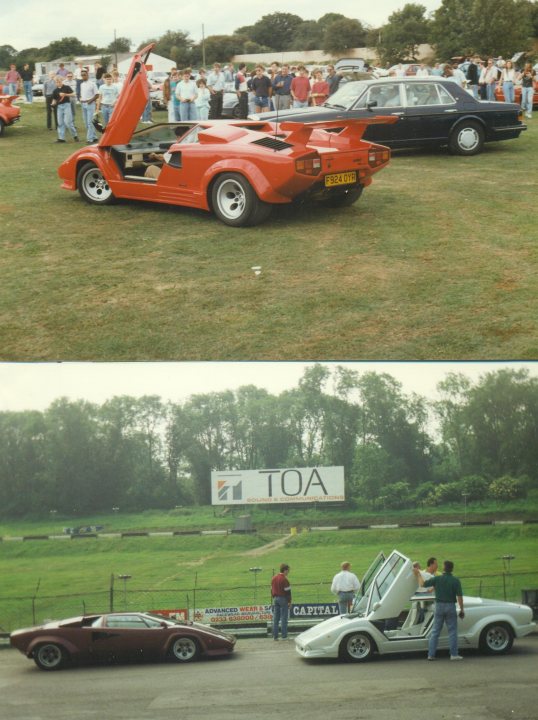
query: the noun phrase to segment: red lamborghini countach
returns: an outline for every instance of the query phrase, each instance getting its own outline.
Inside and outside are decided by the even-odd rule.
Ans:
[[[4,128],[20,120],[20,108],[12,104],[17,97],[16,95],[0,95],[0,138],[4,133]]]
[[[135,55],[110,121],[98,142],[77,151],[62,164],[58,171],[65,189],[77,190],[87,202],[101,205],[123,198],[192,207],[214,212],[221,221],[232,226],[258,225],[267,218],[272,208],[312,194],[333,207],[349,206],[359,198],[364,187],[371,183],[372,175],[389,163],[390,152],[387,148],[360,140],[368,124],[397,122],[397,117],[372,117],[367,119],[310,123],[247,121],[196,121],[156,124],[136,132],[136,128],[148,98],[148,85],[145,65],[153,44]]]

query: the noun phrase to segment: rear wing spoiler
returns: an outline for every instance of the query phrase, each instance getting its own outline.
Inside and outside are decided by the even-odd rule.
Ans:
[[[356,139],[360,139],[365,131],[368,125],[379,124],[394,124],[400,119],[397,115],[381,116],[372,115],[371,117],[363,118],[342,118],[338,120],[319,121],[308,123],[288,121],[284,121],[280,123],[274,123],[276,132],[280,131],[289,133],[286,141],[304,144],[308,143],[313,132],[319,130],[328,131],[340,129],[339,138],[350,136]]]

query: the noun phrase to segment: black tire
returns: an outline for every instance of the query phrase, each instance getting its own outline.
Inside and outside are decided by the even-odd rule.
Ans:
[[[233,108],[232,113],[232,117],[235,119],[242,119],[241,112],[241,108],[239,103],[237,103]]]
[[[4,122],[1,118],[0,120],[0,137],[2,137],[4,133]]]
[[[259,200],[254,190],[246,178],[237,173],[225,173],[217,177],[211,188],[211,205],[215,214],[221,221],[230,226],[241,227],[258,224],[268,217],[271,210],[271,206]]]
[[[53,671],[61,669],[66,664],[68,657],[66,651],[58,644],[49,642],[40,645],[33,651],[33,658],[36,665],[42,670],[49,671]]]
[[[459,155],[468,156],[476,155],[482,151],[484,143],[484,131],[482,127],[478,122],[470,120],[462,122],[452,130],[449,141],[449,148],[451,153]]]
[[[375,644],[368,634],[359,632],[348,635],[342,640],[340,647],[340,656],[345,660],[349,662],[365,662],[372,659],[375,648]]]
[[[81,196],[91,204],[104,205],[113,203],[115,199],[113,194],[109,186],[100,169],[94,163],[88,162],[81,166],[77,174],[77,187]]]
[[[485,627],[481,634],[479,643],[481,651],[491,655],[505,654],[511,650],[513,644],[514,634],[512,629],[507,623],[494,623]]]
[[[323,202],[326,207],[337,208],[348,207],[355,203],[361,196],[364,187],[362,186],[352,188],[332,191]]]
[[[194,639],[190,637],[177,637],[172,643],[170,650],[172,658],[177,662],[185,663],[194,661],[198,659],[200,655],[200,648],[198,642]]]

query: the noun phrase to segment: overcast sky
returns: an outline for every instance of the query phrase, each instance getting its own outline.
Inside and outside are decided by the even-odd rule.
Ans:
[[[249,0],[207,0],[203,2],[168,0],[160,0],[155,4],[125,0],[109,0],[103,4],[79,3],[68,0],[6,0],[2,3],[1,18],[2,26],[0,45],[9,44],[18,51],[32,47],[41,47],[64,37],[77,37],[82,43],[105,47],[113,41],[115,29],[118,37],[127,37],[133,41],[133,49],[144,40],[162,35],[169,30],[187,31],[195,42],[201,41],[203,24],[205,36],[231,33],[239,27],[253,24],[263,16],[275,12],[287,12],[295,14],[305,20],[316,20],[328,12],[337,12],[376,27],[386,22],[390,14],[404,6],[407,0],[378,0],[371,2],[352,0],[340,0],[335,5],[319,0],[296,0],[292,3],[278,1],[264,5],[257,5]],[[441,5],[441,0],[419,0],[429,13]]]
[[[100,404],[116,395],[128,395],[138,397],[144,395],[156,395],[165,400],[182,401],[194,394],[236,389],[242,385],[253,384],[275,394],[296,386],[306,367],[313,363],[261,362],[225,363],[216,362],[186,363],[60,363],[0,364],[0,411],[7,410],[17,411],[31,409],[44,410],[58,397],[66,397],[72,400],[83,399]],[[398,363],[392,362],[358,363],[326,363],[330,367],[340,365],[362,372],[371,371],[386,372],[401,382],[406,393],[414,392],[429,398],[435,398],[437,383],[453,370],[469,376],[474,383],[488,371],[494,371],[502,367],[527,367],[533,376],[538,376],[538,363]]]

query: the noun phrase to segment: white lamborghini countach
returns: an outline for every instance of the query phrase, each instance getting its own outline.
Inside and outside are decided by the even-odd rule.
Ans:
[[[304,658],[338,658],[353,662],[370,660],[375,653],[384,654],[419,651],[426,652],[433,624],[433,611],[435,599],[433,593],[416,593],[417,583],[410,559],[395,550],[387,558],[381,553],[366,573],[350,613],[329,619],[298,635],[295,640],[297,652]],[[525,636],[536,629],[531,608],[516,603],[464,596],[465,618],[458,620],[458,645],[460,651],[470,648],[477,648],[489,654],[503,654],[511,649],[514,638]],[[448,636],[445,626],[439,640],[438,649],[448,648]]]

